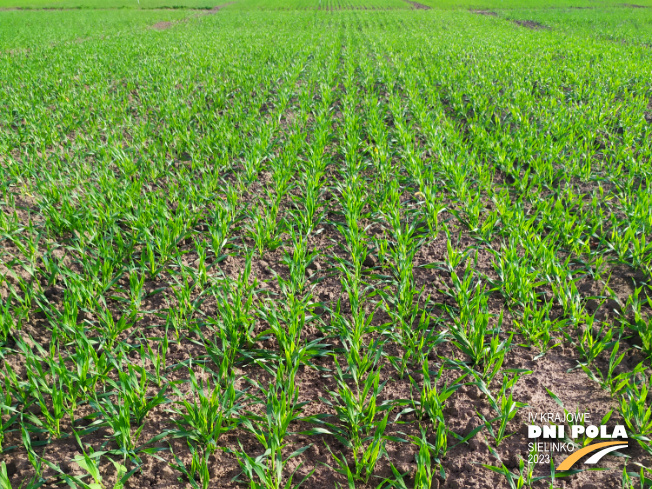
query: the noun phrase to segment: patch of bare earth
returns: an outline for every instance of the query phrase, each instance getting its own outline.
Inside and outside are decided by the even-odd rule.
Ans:
[[[536,21],[526,20],[514,20],[514,23],[522,27],[534,30],[549,30],[550,28]]]
[[[473,9],[469,12],[479,15],[490,16],[494,17],[498,17],[498,14],[495,12],[488,10],[473,10]]]
[[[405,1],[413,6],[413,9],[420,10],[429,10],[432,8],[431,7],[414,1],[406,0]]]
[[[216,13],[222,9],[234,3],[235,2],[228,2],[228,3],[220,5],[214,7],[205,14],[207,15],[211,15]]]
[[[161,31],[164,30],[171,28],[173,25],[173,23],[168,21],[162,21],[155,24],[150,27],[152,29]]]

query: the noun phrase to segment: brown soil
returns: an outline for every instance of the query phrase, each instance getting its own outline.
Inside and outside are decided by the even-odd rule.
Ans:
[[[166,30],[172,27],[175,23],[175,22],[161,21],[151,26],[150,28],[159,31]],[[214,7],[209,10],[205,11],[201,14],[197,14],[194,16],[195,18],[200,15],[211,15],[215,14],[224,8],[234,3],[235,2],[230,2],[225,4],[219,5]],[[181,22],[187,22],[188,19],[184,19],[176,23]]]
[[[498,17],[498,14],[495,12],[488,10],[470,10],[470,12],[471,12],[478,15],[483,15],[487,16]]]
[[[534,30],[549,30],[550,28],[536,21],[526,20],[514,20],[514,23],[522,27],[523,27]]]
[[[164,30],[171,28],[173,25],[173,23],[168,21],[161,21],[149,27],[152,29],[161,31]]]
[[[206,13],[206,15],[211,15],[216,13],[222,9],[234,3],[235,2],[229,2],[224,4],[213,7],[211,10]]]
[[[507,432],[514,434],[497,446],[485,429],[460,445],[452,435],[448,440],[450,449],[443,461],[444,478],[435,479],[432,487],[493,489],[506,487],[504,478],[484,468],[482,464],[500,467],[502,463],[512,471],[518,470],[519,458],[527,458],[529,441],[525,429],[528,413],[557,412],[562,410],[547,393],[546,388],[558,396],[568,411],[590,412],[593,419],[598,420],[616,406],[615,401],[576,367],[580,359],[574,346],[564,345],[553,349],[543,358],[535,359],[538,351],[515,345],[507,355],[504,368],[531,370],[518,382],[514,391],[515,400],[529,404],[508,425]],[[296,481],[316,469],[303,488],[310,489],[345,487],[346,481],[326,465],[334,465],[334,460],[325,443],[337,454],[347,450],[330,435],[306,435],[296,434],[287,439],[292,449],[310,445],[297,459],[292,469],[301,462]],[[187,464],[189,456],[184,440],[172,439],[156,443],[155,448],[167,449],[156,453],[160,458],[144,457],[144,466],[127,481],[126,488],[183,488],[188,486],[168,464],[175,461],[168,446]],[[219,443],[225,449],[210,458],[211,488],[235,489],[244,486],[231,480],[242,472],[232,451],[241,449],[255,455],[262,453],[260,445],[250,432],[241,427],[224,434]],[[313,291],[314,298],[332,308],[339,298],[347,309],[346,297],[338,278],[333,275],[330,256],[341,254],[336,250],[328,251],[331,243],[343,239],[332,225],[325,225],[324,232],[310,237],[310,247],[323,251],[312,270],[316,279]],[[454,393],[446,403],[446,424],[455,433],[464,436],[482,424],[478,413],[490,419],[493,415],[486,396],[474,385],[465,385]],[[304,409],[304,415],[331,414],[329,408],[320,400],[336,387],[332,375],[335,365],[332,357],[315,359],[315,364],[320,370],[301,367],[297,376],[301,401],[309,402]],[[415,258],[415,278],[436,303],[446,303],[446,297],[439,291],[449,283],[448,274],[421,266],[444,259],[446,252],[446,239],[441,237],[423,246]],[[618,457],[609,457],[600,462],[605,472],[585,472],[557,482],[556,489],[617,488],[618,472],[622,467]],[[281,262],[283,250],[279,249],[253,261],[252,274],[259,282],[265,294],[278,294],[280,290],[272,271],[287,279],[287,267]],[[79,453],[75,441],[67,438],[37,447],[38,453],[61,466],[67,473],[82,475],[72,458]],[[393,464],[405,477],[406,487],[412,487],[417,467],[414,444],[389,442],[386,448]],[[399,379],[393,367],[385,362],[381,374],[381,382],[387,382],[381,393],[381,399],[411,399],[410,379]],[[177,365],[205,354],[197,339],[189,337],[170,344],[168,363]],[[147,417],[140,440],[146,441],[172,427],[168,404],[155,408]],[[5,454],[11,480],[16,485],[34,475],[24,450],[20,448]],[[417,436],[419,422],[409,413],[389,425],[386,434],[403,438],[407,435]],[[245,376],[267,386],[272,380],[269,373],[256,364],[238,367],[238,376]],[[480,247],[473,266],[479,274],[493,275],[492,255],[487,248]],[[224,275],[235,278],[241,272],[244,261],[241,256],[234,254],[218,265]],[[153,316],[141,320],[137,327],[151,337],[163,337],[166,328]],[[623,280],[613,280],[612,286],[619,296],[631,294],[627,268],[613,274]],[[142,307],[148,311],[164,310],[170,297],[164,293],[146,298]],[[42,325],[35,323],[27,326],[25,331],[42,345],[48,345],[48,334]],[[442,358],[455,358],[458,354],[449,342],[432,354],[433,366]],[[104,429],[82,436],[84,442],[99,448],[109,433]],[[115,470],[105,458],[100,470],[110,488],[115,481]],[[382,459],[374,474],[381,479],[393,475],[388,460]],[[645,463],[645,455],[633,442],[626,452],[634,462]],[[324,338],[324,332],[311,324],[306,329],[306,340]],[[16,362],[17,355],[7,359],[19,376],[25,375],[25,366]],[[167,373],[169,382],[188,380],[182,370]],[[642,359],[635,353],[629,353],[625,361],[626,367],[632,368]],[[146,283],[146,291],[166,286],[168,278]],[[9,433],[5,445],[21,445],[19,433]],[[491,303],[492,312],[497,313],[503,308],[502,299],[496,296]],[[195,258],[193,244],[183,245],[189,264]],[[209,317],[216,314],[215,305],[207,301],[204,311]],[[550,466],[542,464],[535,467],[535,475],[545,475]],[[463,235],[459,246],[465,247],[474,244],[471,237]],[[385,350],[393,355],[401,355],[400,347],[388,345]],[[381,235],[382,229],[376,224],[369,229],[370,234]],[[51,301],[59,300],[60,291],[54,290],[48,295]],[[91,413],[86,406],[80,409],[77,419]],[[302,424],[293,427],[294,431],[308,430],[312,426]],[[412,372],[420,390],[424,377]],[[445,380],[450,383],[459,374],[449,371]],[[379,313],[374,322],[378,324],[388,319]],[[583,293],[593,295],[596,291],[587,289],[580,284]],[[381,266],[377,259],[372,257],[369,266]],[[604,354],[597,363],[602,367],[608,359]],[[270,341],[264,348],[276,349],[275,341]],[[555,464],[560,463],[564,455],[554,455]],[[516,335],[513,344],[523,343],[523,339]],[[328,312],[321,311],[323,319],[328,323]],[[490,453],[490,446],[500,458],[501,462]],[[370,489],[379,484],[355,486]],[[610,423],[622,422],[616,415]],[[64,424],[62,431],[69,432],[69,426]],[[331,338],[325,342],[338,343]],[[549,487],[541,484],[534,488]]]
[[[413,6],[413,9],[420,10],[430,10],[432,7],[413,1],[409,0],[405,0],[405,1]]]

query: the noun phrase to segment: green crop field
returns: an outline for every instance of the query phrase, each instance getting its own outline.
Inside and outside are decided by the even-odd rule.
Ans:
[[[604,0],[239,0],[221,5],[202,0],[0,0],[0,488],[168,488],[559,489],[644,488],[652,486],[652,21],[652,0],[636,0],[636,5]],[[592,437],[589,425],[625,428],[628,444],[590,466],[584,458],[567,471],[556,469],[569,453],[609,440],[604,432]],[[536,413],[587,414],[576,437],[567,418],[563,438],[528,438]],[[550,442],[563,443],[570,452],[550,448]]]

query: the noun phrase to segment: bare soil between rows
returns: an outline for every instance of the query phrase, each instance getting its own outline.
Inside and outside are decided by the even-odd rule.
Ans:
[[[577,367],[581,359],[573,346],[562,344],[540,359],[535,349],[515,346],[523,340],[517,335],[512,349],[507,355],[504,368],[530,370],[516,385],[514,399],[528,404],[508,425],[510,436],[497,447],[485,428],[461,445],[453,436],[449,436],[449,450],[441,464],[446,477],[438,477],[432,487],[460,489],[467,488],[490,489],[507,487],[504,477],[487,470],[482,464],[518,470],[520,460],[528,456],[527,420],[529,413],[562,411],[547,392],[551,391],[559,397],[568,411],[590,412],[592,420],[599,420],[617,405],[615,401]],[[289,437],[289,450],[309,446],[289,469],[299,467],[295,481],[314,470],[313,476],[301,487],[312,489],[333,488],[346,484],[346,480],[331,468],[336,464],[331,453],[347,453],[346,448],[330,435],[297,435]],[[183,488],[189,485],[180,474],[168,465],[175,460],[168,446],[187,464],[190,456],[183,439],[168,439],[159,442],[154,446],[165,450],[156,453],[159,458],[144,457],[144,466],[127,481],[126,488]],[[264,451],[250,432],[240,427],[222,436],[219,443],[223,449],[210,459],[211,488],[233,488],[246,486],[234,481],[242,473],[233,452],[242,449],[256,457]],[[447,401],[445,419],[449,430],[465,437],[482,423],[480,414],[491,420],[492,412],[486,396],[473,384],[461,386]],[[332,376],[335,366],[332,356],[315,360],[321,371],[302,366],[297,377],[301,402],[306,401],[305,415],[331,413],[323,401],[336,386]],[[619,457],[607,457],[600,464],[606,471],[581,473],[557,481],[555,487],[567,489],[617,488],[623,463]],[[288,276],[281,249],[254,260],[251,271],[267,294],[281,293],[273,274]],[[337,277],[332,275],[328,261],[321,258],[313,269],[316,278],[324,279],[315,284],[313,291],[315,298],[331,307],[340,299],[346,311],[347,298]],[[81,475],[83,471],[71,460],[81,452],[72,438],[57,440],[37,448],[38,453],[73,474]],[[412,487],[417,468],[415,446],[407,443],[388,442],[387,451],[393,464],[403,474],[407,487]],[[408,377],[401,379],[391,365],[384,363],[380,382],[387,382],[378,401],[408,399],[416,394]],[[12,483],[18,485],[34,475],[23,448],[3,454]],[[163,405],[154,409],[148,416],[140,439],[144,441],[175,427],[170,421],[169,406]],[[171,342],[167,360],[178,365],[206,354],[194,338],[190,337],[178,343]],[[415,278],[435,300],[446,301],[438,291],[450,280],[446,273],[416,267]],[[440,238],[421,249],[415,260],[416,266],[442,260],[446,255],[446,241]],[[418,436],[418,422],[411,413],[388,425],[387,434],[403,438],[407,435]],[[261,367],[250,364],[237,368],[238,374],[266,385],[275,380]],[[142,319],[137,327],[148,337],[160,337],[165,334],[164,324],[153,316]],[[336,230],[330,226],[311,239],[310,246],[326,251],[333,241],[340,238]],[[431,355],[434,367],[447,358],[464,360],[450,342],[435,349]],[[243,257],[232,255],[218,266],[226,276],[237,277],[244,265]],[[378,465],[371,483],[355,487],[372,489],[392,473],[388,459],[383,459]],[[478,273],[493,274],[492,254],[481,249],[474,266]],[[105,428],[83,436],[82,440],[99,450],[110,433]],[[47,347],[48,334],[41,321],[26,326],[26,332]],[[616,275],[611,287],[624,296],[631,292],[627,272],[620,280]],[[646,456],[632,440],[626,453],[633,462],[645,463]],[[632,368],[643,359],[632,349],[626,357],[623,368]],[[310,325],[305,332],[305,340],[324,339],[323,331]],[[148,310],[155,310],[165,306],[160,297],[152,296],[142,306]],[[491,311],[497,315],[503,308],[502,297],[495,295],[490,300]],[[25,367],[11,355],[6,360],[20,376],[25,376]],[[103,476],[110,481],[115,477],[115,469],[106,460],[101,468]],[[21,445],[19,433],[9,433],[4,446]],[[549,464],[536,465],[535,475],[549,475]],[[410,374],[421,389],[424,376],[412,370]],[[48,293],[53,301],[59,301],[64,291],[55,290]],[[447,370],[444,381],[452,382],[460,373]],[[186,380],[177,372],[169,372],[168,381]],[[393,355],[401,355],[399,348],[388,343],[386,350]],[[207,302],[204,312],[208,315],[218,314],[214,306]],[[552,458],[557,465],[563,460],[565,454],[555,454]],[[157,289],[161,282],[146,283],[147,290]],[[297,431],[309,429],[308,425],[296,425],[291,428]],[[373,256],[367,265],[374,267],[381,265]],[[541,481],[532,487],[546,489],[548,482]],[[373,320],[378,323],[388,319],[380,314]],[[86,406],[80,409],[79,417],[89,413]],[[272,341],[263,347],[275,349],[277,345]],[[615,414],[609,423],[622,422]],[[191,263],[195,256],[189,251],[187,261]],[[595,293],[591,287],[584,288],[586,294]],[[322,318],[328,323],[328,312],[322,312]],[[601,357],[599,367],[604,367],[606,360]],[[63,425],[63,432],[70,431],[70,426]],[[605,304],[603,314],[611,314]],[[117,448],[110,441],[107,448]],[[491,449],[500,457],[500,461],[492,454]]]

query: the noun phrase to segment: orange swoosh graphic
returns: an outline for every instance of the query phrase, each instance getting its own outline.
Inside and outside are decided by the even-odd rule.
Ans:
[[[614,442],[604,442],[590,445],[578,451],[573,453],[566,458],[555,470],[564,471],[568,470],[581,458],[587,454],[602,448],[614,445],[621,445],[627,442],[623,441],[618,441]]]

